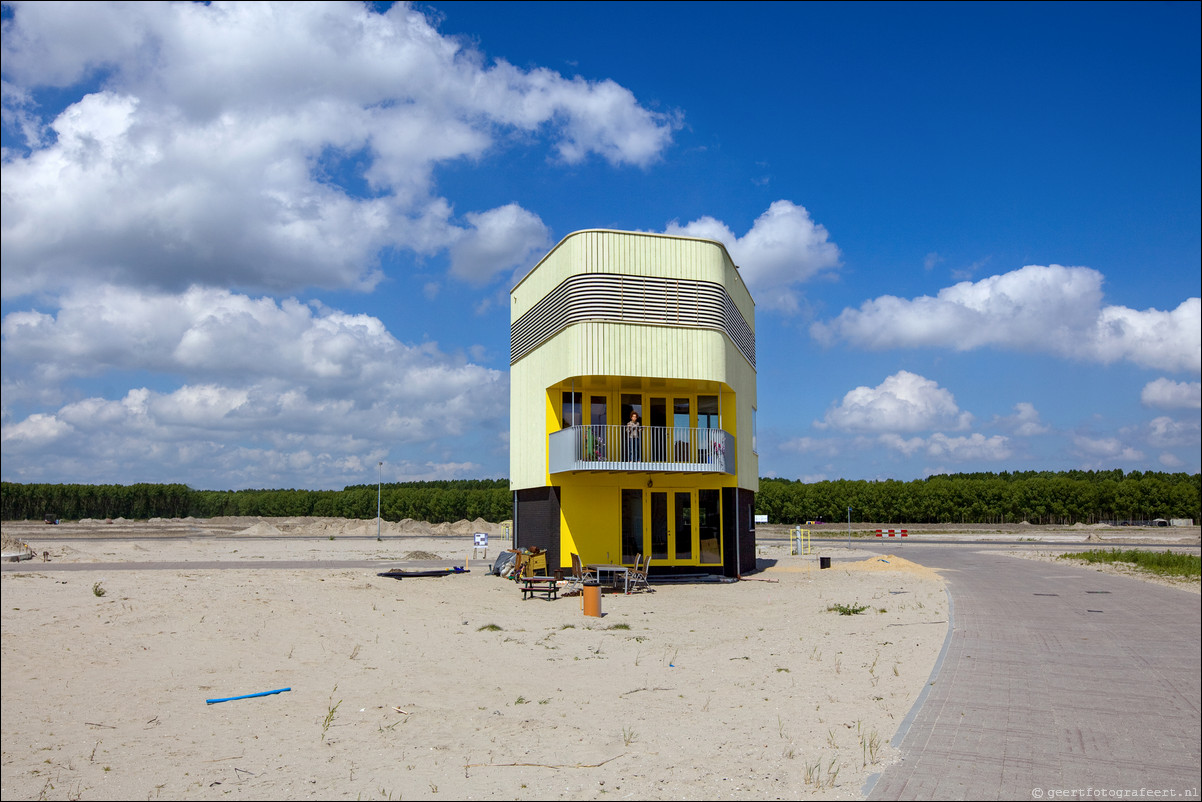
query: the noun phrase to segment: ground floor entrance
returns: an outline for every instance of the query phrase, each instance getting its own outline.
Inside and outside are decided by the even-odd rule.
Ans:
[[[648,555],[659,564],[722,565],[722,524],[721,491],[717,489],[679,489],[665,490],[621,489],[621,562],[632,564],[638,555]]]
[[[663,474],[639,479],[602,482],[597,476],[581,475],[576,482],[514,491],[514,546],[548,552],[548,566],[570,570],[574,553],[586,564],[623,564],[632,567],[640,554],[651,559],[656,575],[718,574],[733,577],[755,568],[754,492],[740,487],[692,487],[685,478]]]

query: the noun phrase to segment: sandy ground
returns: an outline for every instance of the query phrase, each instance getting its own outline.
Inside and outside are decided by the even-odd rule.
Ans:
[[[865,781],[898,757],[887,744],[928,680],[947,629],[947,598],[938,575],[885,552],[873,557],[819,541],[812,555],[792,556],[787,542],[764,540],[757,579],[727,584],[663,584],[646,593],[604,596],[601,617],[585,616],[579,598],[523,600],[515,583],[488,575],[482,559],[466,574],[400,581],[375,575],[404,560],[435,559],[462,566],[480,522],[433,531],[421,524],[385,525],[377,542],[374,522],[217,519],[211,521],[3,526],[6,540],[27,542],[39,557],[2,574],[2,783],[3,799],[305,798],[592,799],[860,798]],[[373,560],[371,568],[318,566],[318,560]],[[205,701],[283,688],[286,692],[207,705]],[[180,562],[171,568],[119,568],[135,562]],[[839,615],[831,605],[863,605],[859,615]],[[493,529],[489,558],[505,545]],[[820,571],[818,556],[832,556],[834,567]],[[313,567],[273,567],[286,559]]]

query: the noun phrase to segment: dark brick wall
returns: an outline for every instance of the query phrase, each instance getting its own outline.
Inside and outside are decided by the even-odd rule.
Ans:
[[[514,547],[530,549],[536,547],[547,552],[547,563],[549,571],[560,565],[560,500],[558,487],[543,487],[516,491],[514,527]]]
[[[723,574],[728,577],[733,577],[754,572],[756,564],[755,560],[754,493],[743,488],[724,488],[722,496],[723,512]]]

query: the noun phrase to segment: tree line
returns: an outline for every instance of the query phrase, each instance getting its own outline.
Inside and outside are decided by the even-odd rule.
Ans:
[[[353,485],[340,490],[251,489],[232,491],[193,490],[182,484],[90,485],[66,484],[21,484],[4,482],[0,488],[0,517],[4,520],[41,520],[47,515],[64,520],[125,518],[130,519],[237,516],[290,517],[336,517],[352,519],[375,519],[377,512],[377,485]],[[496,523],[511,518],[512,500],[507,480],[449,480],[383,484],[378,491],[382,519],[396,522],[407,518],[434,523],[481,519]]]
[[[913,481],[834,480],[809,483],[762,477],[755,509],[775,523],[799,523],[812,520],[847,521],[849,507],[852,522],[897,523],[1003,523],[1064,524],[1202,517],[1202,474],[1148,472],[1096,471],[943,474]],[[305,516],[369,519],[376,518],[377,485],[352,485],[339,490],[255,489],[222,491],[194,490],[182,484],[91,485],[62,484],[21,484],[4,482],[0,488],[0,517],[4,520],[110,518],[131,519],[236,516],[292,517]],[[493,480],[450,480],[384,484],[380,489],[381,518],[392,522],[410,518],[434,523],[481,519],[495,523],[512,518],[512,498],[507,479]]]
[[[882,481],[842,480],[805,483],[780,479],[761,479],[755,505],[757,514],[767,514],[771,523],[800,523],[812,520],[831,522],[846,521],[851,507],[851,522],[988,524],[1021,523],[1064,525],[1183,518],[1199,520],[1202,503],[1202,474],[1111,471],[969,473],[933,476],[917,481]]]

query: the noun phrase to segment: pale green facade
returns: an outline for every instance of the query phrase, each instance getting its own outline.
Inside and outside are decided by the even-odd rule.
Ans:
[[[551,550],[560,565],[568,565],[573,551],[587,561],[633,561],[634,553],[651,554],[659,567],[739,573],[755,555],[750,509],[758,484],[758,460],[754,446],[756,387],[753,301],[723,245],[696,238],[590,229],[567,236],[511,290],[511,487],[515,493],[515,538]],[[631,430],[623,426],[632,411],[639,416],[638,449],[631,451]]]

